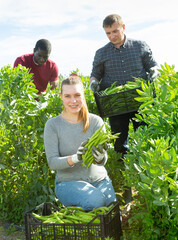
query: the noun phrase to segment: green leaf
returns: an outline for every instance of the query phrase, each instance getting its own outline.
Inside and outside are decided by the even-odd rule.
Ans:
[[[0,169],[5,169],[7,166],[3,164],[0,164]]]
[[[166,99],[167,91],[167,87],[165,84],[164,87],[163,85],[161,89],[162,91],[162,92],[160,96],[160,97],[163,103]]]
[[[144,96],[145,95],[144,91],[142,91],[138,89],[136,89],[136,90],[139,95]]]
[[[178,192],[178,183],[174,180],[171,178],[167,176],[166,175],[166,180],[174,187],[176,188],[174,189],[177,189]]]
[[[160,168],[159,167],[155,167],[150,169],[150,173],[155,175],[156,176],[161,175],[162,172]]]
[[[166,63],[165,62],[165,66],[169,73],[171,71],[171,67]]]
[[[153,203],[154,204],[158,206],[165,206],[167,204],[163,201],[158,200],[154,200]]]
[[[143,121],[144,120],[142,116],[138,114],[135,114],[136,118],[140,120],[141,121]]]
[[[150,190],[150,188],[147,184],[140,182],[137,184],[144,190]]]
[[[134,162],[134,166],[136,170],[140,173],[142,172],[142,169],[135,163]]]
[[[149,184],[149,185],[152,184],[152,179],[149,178],[149,177],[142,173],[139,174],[142,181],[143,182]]]
[[[144,170],[148,168],[148,166],[145,162],[143,158],[140,156],[138,160],[139,161],[139,165],[143,170],[144,168]]]
[[[141,104],[139,108],[141,109],[152,104],[154,101],[155,100],[151,100],[146,102],[142,104]],[[150,99],[150,98],[149,97],[149,99]]]

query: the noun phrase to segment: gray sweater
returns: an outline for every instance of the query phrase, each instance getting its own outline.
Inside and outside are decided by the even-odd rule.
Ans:
[[[66,181],[77,180],[81,180],[86,181],[90,183],[103,180],[107,176],[107,172],[104,166],[107,160],[107,156],[102,164],[92,164],[88,169],[81,164],[80,162],[71,167],[67,161],[68,156],[76,154],[78,148],[82,142],[91,137],[100,126],[103,125],[103,121],[101,117],[90,113],[89,116],[89,120],[90,122],[88,130],[83,134],[83,124],[82,122],[74,124],[75,123],[70,123],[62,118],[61,115],[48,120],[46,123],[44,131],[44,140],[45,150],[47,158],[48,164],[51,170],[56,170],[56,178],[59,182]]]

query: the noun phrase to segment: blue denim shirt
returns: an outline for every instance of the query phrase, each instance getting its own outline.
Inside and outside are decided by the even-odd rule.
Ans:
[[[147,79],[147,75],[149,72],[150,68],[156,66],[157,62],[154,60],[152,52],[149,46],[143,41],[126,38],[124,44],[119,48],[117,48],[110,42],[103,47],[96,51],[93,63],[93,67],[91,77],[95,77],[96,79],[100,81],[100,89],[102,90],[108,87],[113,83],[117,81],[119,85],[124,84],[128,81],[133,81],[133,77]]]

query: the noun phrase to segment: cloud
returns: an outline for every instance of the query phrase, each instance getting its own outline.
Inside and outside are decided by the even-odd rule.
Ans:
[[[0,21],[4,23],[9,22],[9,21],[15,25],[19,26],[52,26],[50,25],[56,26],[60,26],[67,23],[71,23],[76,21],[79,25],[79,19],[81,22],[86,20],[91,14],[94,9],[92,2],[94,3],[94,1],[86,1],[74,0],[76,1],[69,0],[65,0],[65,2],[62,0],[50,0],[52,1],[46,0],[41,1],[39,0],[29,0],[25,1],[19,0],[13,1],[15,0],[9,0],[3,2],[0,9]]]
[[[0,16],[0,25],[1,31],[0,48],[1,52],[0,67],[8,64],[12,65],[17,56],[32,52],[36,41],[41,38],[46,38],[50,40],[52,44],[52,52],[50,58],[56,62],[59,68],[59,72],[64,75],[77,68],[85,75],[89,75],[92,67],[93,58],[96,50],[108,42],[108,40],[102,28],[102,22],[105,16],[111,13],[117,13],[121,15],[126,25],[126,33],[128,37],[144,40],[148,43],[153,51],[156,60],[160,63],[166,62],[178,66],[178,62],[176,54],[177,50],[177,43],[178,37],[176,32],[178,23],[177,8],[177,0],[161,1],[163,0],[152,0],[148,1],[138,0],[133,1],[127,0],[120,2],[117,0],[86,0],[83,1],[79,0],[51,0],[50,2],[47,0],[15,0],[10,0],[6,1],[1,1]]]
[[[147,42],[150,46],[152,50],[156,60],[157,60],[159,64],[164,64],[165,62],[169,64],[170,65],[175,65],[177,69],[178,67],[177,55],[178,49],[178,45],[174,43],[178,42],[178,35],[174,33],[176,28],[177,29],[178,22],[175,20],[168,20],[163,22],[159,22],[156,24],[143,28],[140,30],[129,33],[128,34],[130,37],[143,40]]]
[[[64,73],[64,75],[70,73],[70,71],[75,70],[78,68],[83,75],[90,75],[93,60],[94,56],[96,50],[104,44],[104,42],[103,41],[99,41],[97,42],[92,40],[82,39],[75,37],[77,38],[73,38],[55,39],[53,42],[53,47],[56,51],[51,54],[51,58],[54,60],[58,61],[58,65],[59,71],[60,72]],[[57,54],[58,52],[58,58],[57,56],[56,52]],[[59,60],[60,57],[60,62]]]

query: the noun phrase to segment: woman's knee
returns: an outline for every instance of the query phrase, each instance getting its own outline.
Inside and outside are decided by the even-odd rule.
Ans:
[[[89,183],[81,182],[71,182],[71,184],[69,184],[65,182],[66,183],[55,183],[55,193],[60,202],[66,206],[72,205],[82,207],[83,209],[88,211],[94,209],[92,208],[97,208],[102,206],[106,206],[106,200],[105,196],[101,191],[90,184]]]
[[[87,195],[85,200],[80,204],[83,206],[81,206],[84,210],[89,211],[95,209],[93,208],[98,208],[104,206],[106,206],[106,200],[104,196],[101,192],[96,192],[98,193],[94,192],[96,193],[89,195]]]

